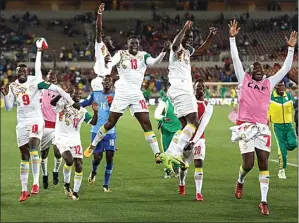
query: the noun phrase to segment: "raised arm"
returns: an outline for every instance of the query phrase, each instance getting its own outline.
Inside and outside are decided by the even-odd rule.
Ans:
[[[213,106],[210,104],[209,103],[206,107],[205,113],[204,113],[199,125],[198,129],[197,130],[193,140],[192,140],[195,144],[198,141],[204,132],[205,129],[208,124],[213,113]]]
[[[103,2],[99,7],[97,14],[96,27],[96,33],[97,37],[96,38],[98,43],[102,42],[102,14],[104,10],[105,5]]]
[[[241,60],[240,60],[236,44],[235,36],[237,35],[241,27],[237,28],[238,24],[234,19],[233,21],[231,21],[229,25],[230,29],[229,31],[230,35],[230,45],[231,55],[236,76],[240,84],[242,84],[245,76],[245,72],[242,65]]]
[[[195,49],[194,54],[193,52],[192,56],[199,56],[205,54],[211,45],[212,43],[213,38],[216,34],[217,33],[217,29],[213,27],[211,27],[210,30],[210,32],[206,40],[205,41],[199,48]]]
[[[171,43],[170,41],[166,41],[164,44],[164,46],[161,52],[156,58],[152,58],[150,54],[147,53],[144,57],[145,64],[149,66],[151,66],[161,63],[163,59],[166,54],[167,51],[170,47]]]
[[[10,111],[13,107],[15,99],[9,86],[10,85],[4,85],[1,87],[1,91],[4,96],[4,101],[5,109],[8,111]]]
[[[189,20],[188,20],[181,31],[180,31],[174,39],[172,45],[172,49],[175,53],[179,48],[180,44],[181,44],[187,30],[190,29],[191,29],[193,22]]]
[[[293,31],[291,34],[289,39],[286,38],[288,46],[288,53],[283,65],[279,71],[274,75],[270,77],[269,78],[270,83],[271,87],[271,90],[273,90],[275,86],[276,85],[285,77],[290,70],[292,66],[294,52],[294,48],[296,45],[298,36],[297,32]]]
[[[35,63],[35,77],[38,79],[42,80],[41,62],[42,51],[48,49],[48,45],[45,39],[43,38],[39,38],[36,42],[37,51]]]

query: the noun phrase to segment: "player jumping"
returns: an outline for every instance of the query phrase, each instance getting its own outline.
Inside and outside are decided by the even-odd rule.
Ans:
[[[106,164],[104,180],[103,189],[104,192],[111,192],[109,186],[110,178],[112,173],[113,167],[113,159],[116,146],[115,147],[116,135],[115,127],[113,127],[106,135],[101,142],[99,142],[93,152],[94,158],[92,161],[92,170],[89,176],[88,181],[92,185],[95,181],[95,177],[97,173],[97,169],[102,159],[104,151],[106,154]],[[91,140],[92,142],[101,126],[108,120],[110,107],[115,93],[111,89],[113,84],[111,75],[108,75],[104,77],[102,85],[103,85],[103,91],[93,91],[81,104],[82,108],[91,105],[95,101],[98,105],[98,118],[97,125],[91,127]]]
[[[78,200],[79,196],[78,194],[81,184],[83,176],[83,169],[82,165],[83,157],[83,151],[81,143],[80,131],[83,121],[88,124],[95,125],[97,124],[98,116],[98,106],[96,103],[92,103],[92,108],[94,112],[94,116],[92,117],[85,108],[80,107],[80,110],[75,109],[69,105],[70,104],[59,95],[51,100],[51,105],[56,106],[57,114],[56,120],[55,137],[55,144],[59,150],[66,164],[63,166],[64,186],[64,190],[66,195],[74,200]],[[69,88],[68,90],[72,96],[73,100],[77,103],[80,101],[82,94],[82,90],[77,88],[74,90]],[[71,172],[73,163],[75,167],[74,185],[73,192],[70,186]]]
[[[27,66],[25,64],[21,64],[16,68],[17,80],[9,85],[2,86],[1,90],[4,96],[5,105],[6,109],[10,111],[13,107],[15,100],[17,104],[17,124],[16,129],[17,139],[17,143],[21,153],[20,175],[22,190],[20,198],[20,202],[26,201],[30,194],[27,189],[29,170],[29,160],[31,157],[33,180],[33,184],[31,192],[33,194],[39,194],[39,180],[40,158],[38,153],[38,149],[43,133],[44,122],[40,104],[41,96],[41,90],[46,89],[57,92],[65,98],[69,103],[79,109],[79,106],[73,101],[68,94],[59,87],[50,83],[46,82],[39,78],[32,76],[28,76]]]
[[[190,58],[192,55],[195,56],[201,55],[208,49],[212,42],[213,37],[216,33],[216,28],[210,28],[210,33],[206,40],[199,48],[195,49],[192,47],[193,37],[193,33],[191,29],[192,25],[192,21],[187,21],[183,28],[175,38],[171,47],[169,62],[169,78],[170,86],[168,91],[168,95],[174,106],[176,114],[180,121],[182,128],[175,151],[169,148],[166,152],[167,155],[179,161],[184,168],[188,167],[182,162],[181,156],[184,148],[190,140],[198,127],[197,108],[196,98],[195,98],[192,81]]]
[[[190,143],[184,149],[184,157],[183,161],[187,164],[191,164],[193,158],[195,167],[194,178],[196,188],[196,192],[195,199],[198,201],[203,201],[203,197],[201,192],[202,188],[203,180],[203,163],[205,156],[206,149],[204,132],[207,125],[208,124],[213,113],[213,106],[204,98],[205,92],[205,84],[201,81],[197,81],[195,84],[195,88],[197,103],[199,125],[193,138]],[[186,194],[186,190],[185,181],[188,169],[180,167],[179,194],[184,195]]]
[[[110,57],[105,57],[109,67],[117,66],[118,73],[120,78],[115,85],[115,96],[111,106],[108,120],[105,124],[101,126],[91,145],[85,150],[84,155],[89,157],[96,146],[114,126],[115,126],[119,119],[129,106],[132,112],[140,124],[144,132],[144,136],[150,145],[155,156],[156,163],[164,163],[165,167],[169,167],[168,160],[163,158],[164,157],[160,152],[156,137],[152,129],[152,126],[150,121],[148,108],[143,95],[141,91],[141,87],[147,67],[155,65],[161,62],[170,46],[170,42],[166,41],[161,53],[156,58],[152,58],[151,55],[146,52],[138,50],[139,46],[139,39],[135,36],[130,36],[128,39],[128,50],[120,50],[112,57],[110,62]]]
[[[269,211],[267,201],[267,197],[269,186],[269,181],[268,160],[271,148],[271,131],[269,130],[268,123],[267,114],[272,90],[274,89],[275,85],[281,81],[291,68],[295,46],[297,42],[297,32],[292,32],[289,39],[287,42],[289,47],[288,50],[288,54],[282,67],[275,75],[268,78],[264,78],[264,71],[262,65],[256,61],[253,65],[253,69],[251,74],[244,72],[243,67],[238,55],[235,37],[239,32],[238,24],[235,20],[230,22],[229,26],[231,54],[236,75],[241,86],[240,91],[240,101],[239,105],[237,126],[231,128],[232,130],[232,141],[239,141],[239,145],[243,160],[243,164],[240,166],[239,175],[236,185],[235,192],[235,196],[237,199],[241,199],[243,192],[244,179],[249,172],[253,167],[254,163],[254,153],[256,153],[260,173],[259,174],[259,178],[261,194],[261,201],[259,208],[262,214],[268,215]]]
[[[110,36],[104,36],[103,38],[102,25],[102,14],[104,11],[105,4],[103,2],[99,7],[97,14],[96,27],[96,31],[95,52],[95,57],[96,61],[94,66],[94,70],[97,75],[97,77],[91,81],[91,86],[93,91],[99,91],[103,90],[103,84],[102,86],[103,77],[106,75],[110,75],[112,68],[113,67],[107,67],[105,64],[105,59],[104,61],[105,56],[110,55],[110,53],[114,53],[115,48],[113,44],[112,40]]]

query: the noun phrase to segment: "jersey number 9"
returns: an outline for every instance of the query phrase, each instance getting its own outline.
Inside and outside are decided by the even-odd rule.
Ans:
[[[30,104],[30,100],[29,95],[25,94],[23,95],[22,96],[22,100],[24,105],[29,105]]]

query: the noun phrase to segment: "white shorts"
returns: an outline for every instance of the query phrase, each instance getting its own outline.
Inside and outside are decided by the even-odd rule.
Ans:
[[[141,92],[134,95],[129,96],[125,96],[120,93],[116,93],[115,96],[111,105],[110,111],[112,112],[119,113],[123,114],[126,110],[129,107],[132,114],[142,112],[149,112],[148,109],[148,107],[145,100],[143,95],[142,92]]]
[[[206,147],[205,143],[205,139],[199,139],[197,143],[193,146],[192,151],[185,151],[187,152],[183,151],[184,161],[190,165],[191,163],[192,165],[192,161],[198,159],[203,160],[205,159]]]
[[[174,106],[175,114],[178,118],[180,118],[192,113],[197,113],[197,109],[198,109],[197,105],[197,101],[195,96],[193,92],[191,91],[183,91],[179,89],[172,88],[170,87],[168,91],[168,95],[171,101]]]
[[[79,158],[83,159],[83,149],[81,145],[81,143],[75,143],[69,140],[57,139],[56,141],[55,139],[55,144],[57,147],[60,153],[61,154],[62,154],[66,151],[70,151],[74,159],[75,158]]]
[[[44,122],[43,118],[41,119],[36,119],[26,120],[18,123],[16,127],[17,142],[18,146],[19,147],[20,147],[29,143],[29,138],[37,138],[41,140],[42,136],[43,136]]]
[[[251,152],[255,152],[255,148],[265,151],[269,152],[270,154],[271,148],[271,132],[269,128],[268,127],[267,133],[259,136],[247,142],[243,141],[245,140],[240,140],[239,142],[239,146],[241,154],[249,153]]]
[[[41,148],[40,146],[41,151],[43,151],[51,146],[53,143],[55,135],[55,128],[44,128],[43,135],[41,141]]]

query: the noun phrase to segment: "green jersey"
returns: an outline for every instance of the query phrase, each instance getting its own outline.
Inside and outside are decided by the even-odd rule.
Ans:
[[[174,111],[174,107],[168,97],[163,97],[155,111],[155,117],[159,122],[161,124],[161,128],[164,130],[171,132],[176,132],[181,128],[181,124],[178,118],[175,116]],[[166,121],[165,119],[170,119],[170,121]]]

